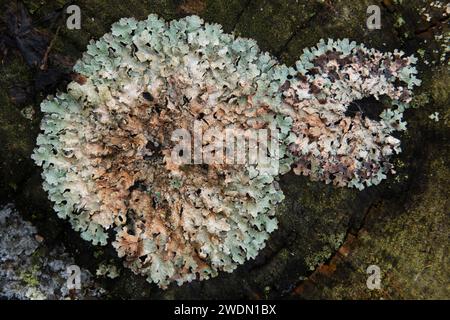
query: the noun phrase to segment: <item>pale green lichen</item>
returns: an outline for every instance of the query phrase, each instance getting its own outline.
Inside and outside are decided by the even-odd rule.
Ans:
[[[290,79],[283,86],[285,103],[292,107],[292,111],[288,113],[294,120],[292,130],[296,137],[287,142],[295,160],[295,173],[309,176],[315,180],[320,180],[340,186],[348,186],[362,189],[367,186],[376,185],[386,178],[388,173],[393,172],[392,164],[387,160],[394,154],[400,152],[400,140],[393,136],[394,131],[406,131],[406,123],[403,119],[403,111],[409,107],[413,87],[421,84],[416,77],[417,71],[414,66],[416,60],[413,56],[405,57],[403,52],[396,50],[392,53],[383,53],[352,42],[347,39],[335,41],[330,39],[327,41],[321,40],[317,46],[310,49],[306,49],[298,61]],[[365,116],[357,102],[371,96],[378,100],[386,97],[390,106],[381,113],[378,121]],[[350,105],[354,105],[360,110],[352,114],[348,114]]]
[[[439,120],[439,112],[436,112],[432,113],[430,116],[429,114],[429,119],[434,120],[432,121],[438,122]]]
[[[174,144],[170,136],[175,129],[184,128],[195,135],[193,124],[199,122],[204,133],[208,128],[240,130],[265,128],[278,131],[281,139],[289,132],[291,121],[268,107],[280,105],[279,80],[269,75],[276,61],[266,53],[261,53],[255,42],[223,33],[219,25],[205,24],[199,17],[193,16],[167,23],[151,14],[147,20],[122,19],[112,26],[112,32],[89,44],[87,51],[74,68],[86,80],[69,84],[67,93],[51,97],[42,103],[41,108],[45,114],[41,125],[42,131],[33,158],[44,170],[44,186],[60,218],[67,218],[84,239],[103,245],[107,242],[106,230],[112,228],[116,231],[114,246],[129,268],[163,287],[174,281],[178,283],[215,276],[220,269],[230,272],[246,260],[255,257],[277,225],[273,207],[284,198],[276,182],[279,170],[289,170],[289,159],[283,159],[283,148],[279,154],[270,154],[270,163],[242,164],[176,165],[170,157]]]
[[[116,278],[121,274],[115,265],[107,264],[100,264],[97,269],[96,271],[96,275],[98,276],[102,276],[107,277],[111,279],[115,279]]]

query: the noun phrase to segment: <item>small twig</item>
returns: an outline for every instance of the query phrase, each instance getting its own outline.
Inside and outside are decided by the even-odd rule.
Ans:
[[[48,46],[43,58],[40,66],[40,70],[46,70],[48,66],[47,64],[48,60],[48,57],[51,50],[59,33],[60,27],[58,25],[55,35]]]

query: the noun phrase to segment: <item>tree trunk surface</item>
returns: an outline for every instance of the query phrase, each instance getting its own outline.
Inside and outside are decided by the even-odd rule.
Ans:
[[[448,282],[450,278],[448,247],[450,202],[449,181],[449,122],[448,9],[431,6],[430,1],[396,0],[375,1],[380,5],[382,25],[380,30],[367,30],[367,8],[374,1],[290,0],[173,0],[119,1],[81,0],[76,2],[81,9],[82,25],[81,30],[67,30],[64,18],[52,18],[60,13],[66,2],[61,0],[26,0],[25,4],[32,21],[37,22],[29,41],[44,43],[47,49],[44,64],[33,68],[26,63],[34,56],[7,46],[1,47],[0,88],[0,202],[14,202],[21,215],[35,226],[49,248],[62,242],[80,267],[89,269],[94,274],[99,263],[114,263],[122,274],[116,279],[97,279],[107,291],[107,298],[222,298],[361,299],[445,299],[450,297]],[[269,52],[288,65],[293,65],[305,48],[313,46],[322,38],[347,38],[382,51],[402,50],[419,58],[418,67],[422,84],[415,92],[417,107],[404,113],[409,130],[400,136],[403,152],[393,160],[398,174],[391,175],[378,186],[361,191],[336,187],[291,174],[282,177],[279,182],[287,198],[278,208],[279,225],[255,260],[248,261],[232,273],[221,273],[214,279],[161,289],[123,267],[112,247],[98,248],[82,240],[66,221],[58,219],[42,187],[41,171],[30,158],[37,136],[42,115],[38,106],[47,94],[65,90],[72,67],[86,49],[90,39],[97,39],[109,30],[112,23],[123,17],[142,19],[153,12],[168,20],[196,14],[208,22],[221,24],[225,32],[255,39],[262,50]],[[367,285],[369,265],[377,265],[381,271],[380,289],[370,290]],[[4,9],[0,29],[4,35],[11,17]],[[439,122],[428,117],[435,112],[439,112]]]

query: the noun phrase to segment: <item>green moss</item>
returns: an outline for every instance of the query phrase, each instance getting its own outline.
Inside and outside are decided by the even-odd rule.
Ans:
[[[317,213],[323,212],[327,210],[333,210],[344,207],[347,201],[352,201],[355,197],[357,193],[355,190],[346,188],[338,188],[328,185],[328,186],[318,182],[306,181],[304,185],[298,184],[298,188],[304,190],[298,190],[296,193],[298,198],[297,199],[298,204],[305,208],[305,209],[314,211]],[[312,192],[307,192],[308,189],[315,191]]]
[[[12,104],[9,95],[9,89],[15,85],[25,85],[31,80],[31,74],[24,62],[19,56],[14,56],[9,58],[8,64],[0,65],[0,144],[2,147],[2,152],[0,155],[0,181],[5,182],[0,185],[0,198],[5,198],[11,193],[19,188],[21,182],[30,171],[32,166],[30,157],[34,144],[35,135],[38,125],[38,120],[34,120],[30,121],[23,116],[19,107]]]
[[[241,12],[245,9],[247,1],[241,0],[205,0],[205,7],[203,11],[198,13],[199,15],[207,21],[221,24],[225,32],[232,32],[237,22]]]
[[[39,267],[35,265],[33,267],[28,270],[24,271],[20,274],[20,278],[28,285],[34,287],[39,285],[40,284],[37,274],[39,271]]]
[[[335,234],[326,234],[328,235],[323,234],[319,236],[320,240],[324,242],[324,244],[321,250],[315,252],[311,252],[310,254],[305,257],[305,261],[309,269],[309,270],[313,271],[320,263],[322,263],[331,257],[341,245],[345,237],[345,233],[337,233]]]
[[[302,2],[290,0],[286,1],[274,1],[265,0],[250,2],[249,6],[242,15],[237,25],[235,30],[238,35],[255,39],[263,50],[267,50],[276,53],[284,47],[292,36],[297,32],[299,26],[305,23],[314,15],[318,6],[316,2]]]
[[[430,98],[428,93],[424,92],[420,94],[415,96],[414,96],[410,104],[411,107],[414,108],[419,108],[424,106],[430,102]]]
[[[2,85],[2,89],[4,90],[10,87],[15,83],[22,83],[20,84],[26,83],[32,80],[32,74],[23,60],[19,55],[10,55],[9,58],[8,64],[2,64],[0,68],[1,72],[0,82]]]
[[[349,256],[338,262],[335,274],[320,276],[314,280],[318,285],[311,292],[307,292],[304,297],[309,298],[348,299],[442,299],[449,296],[450,288],[446,285],[450,270],[444,266],[448,265],[447,248],[449,218],[447,213],[449,205],[449,194],[446,183],[450,178],[450,174],[445,160],[449,156],[448,151],[443,151],[438,140],[422,151],[426,164],[416,180],[423,182],[408,193],[404,206],[398,206],[398,199],[385,199],[377,206],[372,209],[366,220],[363,231],[359,232],[357,240],[348,245]],[[382,275],[381,290],[370,291],[366,286],[367,275],[366,268],[373,263],[381,267]]]
[[[447,103],[448,103],[449,99],[450,85],[450,75],[446,66],[444,66],[434,71],[433,77],[431,81],[431,87],[430,89],[432,97],[435,103],[448,107]],[[448,108],[445,109],[448,111]]]

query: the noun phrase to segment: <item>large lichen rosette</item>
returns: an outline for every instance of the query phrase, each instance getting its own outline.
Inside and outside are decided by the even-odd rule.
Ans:
[[[290,108],[284,108],[293,119],[292,135],[286,142],[294,158],[294,173],[308,176],[313,180],[320,180],[340,186],[347,186],[362,189],[366,186],[377,185],[389,172],[394,172],[390,159],[392,155],[400,152],[400,140],[393,135],[397,131],[406,130],[406,122],[402,121],[403,113],[411,100],[412,88],[421,83],[415,76],[417,72],[413,66],[416,60],[413,56],[408,57],[402,52],[385,53],[346,40],[321,40],[316,47],[305,50],[294,68],[281,70],[291,75],[290,79],[285,78],[282,88],[285,104]],[[384,110],[374,118],[367,116],[361,106],[369,96],[383,102]]]
[[[33,159],[43,168],[44,186],[60,218],[67,218],[84,239],[103,245],[108,242],[108,231],[116,236],[113,245],[128,267],[164,288],[175,280],[178,284],[195,279],[207,279],[221,270],[230,272],[246,260],[255,257],[277,225],[273,207],[284,198],[275,180],[278,175],[289,170],[289,160],[284,158],[283,148],[274,154],[267,145],[267,152],[272,159],[267,163],[210,163],[180,164],[173,161],[172,152],[177,144],[172,135],[176,129],[185,129],[193,136],[212,128],[219,131],[226,130],[267,129],[275,145],[290,132],[291,118],[274,113],[281,104],[280,79],[270,71],[276,62],[266,53],[261,53],[255,42],[223,33],[219,25],[205,24],[196,15],[168,23],[151,14],[147,20],[122,19],[112,26],[112,32],[90,43],[81,60],[76,64],[77,80],[69,84],[67,93],[61,93],[44,101],[41,106],[44,116]],[[202,146],[207,148],[214,138],[203,136]]]

